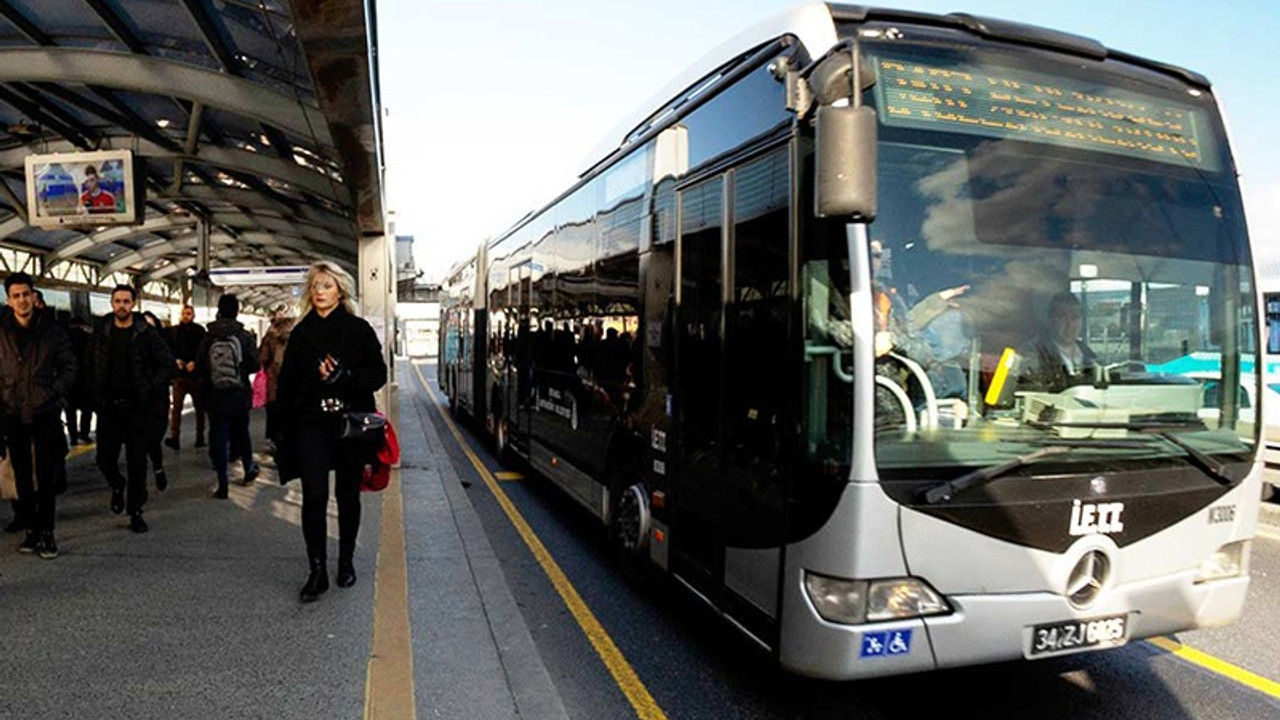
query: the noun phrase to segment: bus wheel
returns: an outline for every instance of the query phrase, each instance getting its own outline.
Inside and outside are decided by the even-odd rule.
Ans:
[[[643,550],[647,541],[650,528],[650,515],[647,494],[642,483],[637,483],[622,489],[615,500],[610,526],[612,538],[619,547],[629,555],[637,555]]]

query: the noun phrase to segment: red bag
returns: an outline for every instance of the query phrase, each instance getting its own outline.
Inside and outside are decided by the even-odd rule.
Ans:
[[[383,442],[377,451],[373,463],[365,466],[361,484],[361,491],[368,492],[377,492],[385,489],[390,484],[390,473],[392,466],[399,462],[400,448],[397,435],[392,424],[388,418],[384,431]]]
[[[252,408],[256,409],[264,407],[267,402],[267,372],[257,372],[252,383]]]

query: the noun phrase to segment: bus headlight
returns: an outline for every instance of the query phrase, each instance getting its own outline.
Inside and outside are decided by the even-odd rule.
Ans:
[[[947,602],[925,582],[917,578],[909,577],[885,580],[871,581],[868,596],[867,621],[892,620],[946,614],[952,610]]]
[[[1236,577],[1246,573],[1249,550],[1249,541],[1239,541],[1221,547],[1201,563],[1198,575],[1195,582],[1199,583]]]
[[[805,587],[811,601],[820,616],[827,621],[844,624],[860,624],[865,622],[867,590],[868,582],[835,578],[816,574],[805,571]]]
[[[923,580],[911,577],[882,579],[870,581],[841,579],[821,575],[805,571],[805,588],[812,604],[822,618],[831,622],[853,625],[862,623],[905,619],[951,613],[951,606]]]

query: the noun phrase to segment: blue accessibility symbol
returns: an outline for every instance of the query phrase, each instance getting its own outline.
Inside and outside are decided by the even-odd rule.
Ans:
[[[862,637],[860,657],[882,657],[908,654],[910,651],[912,630],[898,630],[885,632],[865,633]]]

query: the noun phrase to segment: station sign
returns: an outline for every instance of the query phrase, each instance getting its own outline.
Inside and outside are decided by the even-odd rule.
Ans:
[[[274,285],[302,285],[309,267],[305,266],[263,266],[252,267],[212,268],[208,272],[211,283],[219,287]]]

